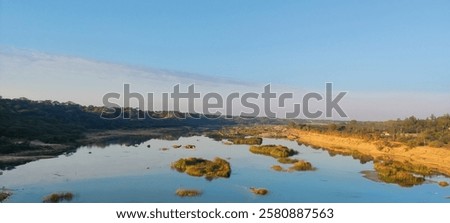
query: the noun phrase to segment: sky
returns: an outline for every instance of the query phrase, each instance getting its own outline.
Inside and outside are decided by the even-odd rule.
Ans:
[[[144,75],[148,83],[154,83],[159,76],[154,73],[162,72],[166,74],[165,84],[199,82],[204,81],[205,87],[220,83],[224,86],[211,89],[248,89],[249,84],[255,89],[270,83],[278,86],[280,90],[323,90],[326,82],[333,82],[336,90],[349,91],[345,102],[352,116],[361,119],[387,119],[412,115],[423,117],[433,113],[438,115],[450,112],[450,65],[450,1],[240,1],[44,1],[0,1],[0,95],[11,97],[25,96],[29,98],[71,100],[86,104],[99,104],[100,87],[104,91],[121,89],[120,80],[134,83],[144,90],[143,79],[135,79],[135,71],[152,75]],[[73,74],[75,69],[85,75]],[[91,92],[90,98],[83,92]],[[116,78],[117,82],[107,80]],[[99,68],[104,73],[98,74]]]

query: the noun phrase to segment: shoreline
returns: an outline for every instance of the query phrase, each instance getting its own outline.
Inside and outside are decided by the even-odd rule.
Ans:
[[[335,135],[302,130],[280,125],[272,126],[261,125],[249,127],[234,127],[234,133],[242,131],[247,135],[271,138],[284,138],[315,147],[319,147],[328,151],[340,154],[352,154],[357,153],[361,155],[373,157],[375,159],[389,159],[402,162],[408,162],[414,165],[422,165],[429,168],[438,173],[450,176],[450,149],[442,148],[436,148],[424,146],[409,148],[401,143],[395,146],[380,148],[379,141],[369,141],[353,137],[346,137]],[[153,129],[119,130],[99,131],[86,133],[86,138],[77,142],[76,147],[75,145],[53,144],[47,144],[34,141],[33,145],[36,149],[10,154],[4,154],[0,155],[0,163],[4,166],[14,166],[23,164],[37,160],[55,157],[63,153],[71,151],[80,146],[93,145],[103,147],[109,144],[124,144],[128,146],[134,145],[153,138],[159,138],[173,140],[183,136],[196,135],[208,132],[208,129],[172,128],[155,128]]]
[[[144,129],[140,129],[124,130],[126,129],[115,130],[93,131],[85,133],[85,138],[76,141],[70,144],[54,144],[46,143],[36,140],[31,140],[29,150],[17,151],[19,152],[4,154],[0,154],[0,170],[14,168],[17,166],[42,159],[54,158],[65,153],[76,151],[77,148],[84,146],[90,146],[94,145],[100,147],[105,147],[111,144],[120,144],[128,146],[133,146],[148,140],[157,138],[161,139],[174,140],[182,136],[196,135],[202,133],[206,129],[194,128],[184,126],[178,127],[154,128]]]
[[[357,152],[362,154],[371,156],[375,159],[388,158],[396,161],[407,162],[417,165],[422,165],[431,169],[436,172],[449,176],[450,176],[450,150],[443,148],[435,148],[426,146],[422,146],[411,148],[401,144],[397,146],[380,148],[376,141],[372,142],[352,137],[345,137],[328,134],[319,133],[296,129],[286,127],[281,130],[283,135],[288,139],[298,141],[298,142],[322,148],[329,151],[341,153],[348,153]]]

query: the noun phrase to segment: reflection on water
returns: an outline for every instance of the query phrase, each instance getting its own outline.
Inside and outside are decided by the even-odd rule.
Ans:
[[[315,171],[281,172],[273,170],[272,166],[277,165],[287,170],[293,164],[287,160],[280,162],[273,157],[251,154],[248,145],[227,145],[202,136],[181,137],[176,140],[155,139],[131,144],[113,144],[103,147],[92,146],[80,148],[70,155],[62,155],[55,158],[38,160],[19,166],[12,170],[5,170],[0,177],[0,186],[10,189],[13,193],[6,202],[42,202],[43,198],[53,193],[69,192],[73,193],[72,202],[449,202],[450,187],[440,187],[435,183],[431,184],[426,182],[450,181],[449,179],[442,176],[416,176],[425,178],[424,184],[406,188],[393,184],[368,180],[362,176],[361,171],[374,170],[373,161],[368,161],[363,164],[349,156],[334,154],[330,156],[327,151],[313,149],[293,141],[277,139],[263,139],[263,145],[282,145],[300,152],[289,159],[308,161],[315,167]],[[231,164],[231,174],[229,178],[219,178],[208,182],[204,178],[191,176],[171,169],[171,164],[180,159],[188,157],[197,157],[209,160],[219,157]],[[182,187],[201,191],[201,196],[179,198],[176,191]],[[264,188],[271,192],[265,196],[252,194],[250,188]],[[186,149],[178,145],[195,145],[195,149]]]

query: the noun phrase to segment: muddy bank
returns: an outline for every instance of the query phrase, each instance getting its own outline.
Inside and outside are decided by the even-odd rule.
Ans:
[[[4,154],[0,154],[0,170],[11,169],[16,166],[41,159],[53,158],[65,153],[69,153],[75,150],[78,147],[74,144],[67,145],[61,144],[49,144],[38,141],[31,141],[29,144],[29,150],[26,150],[15,153]]]
[[[30,141],[27,149],[16,153],[0,154],[0,170],[12,169],[16,166],[41,159],[53,158],[63,154],[69,154],[73,152],[81,146],[95,146],[104,148],[112,144],[118,144],[128,146],[136,146],[151,139],[176,140],[183,136],[185,137],[189,136],[202,135],[208,128],[200,128],[180,127],[178,128],[160,128],[148,129],[126,130],[96,131],[85,133],[85,137],[83,139],[67,144],[50,144],[37,141]]]

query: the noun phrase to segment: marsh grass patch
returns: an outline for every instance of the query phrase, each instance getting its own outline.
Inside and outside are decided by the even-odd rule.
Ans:
[[[43,202],[46,203],[57,203],[65,201],[68,202],[72,200],[74,196],[73,193],[69,192],[64,192],[60,193],[54,193],[49,195],[45,197],[44,196]]]
[[[249,137],[245,138],[233,138],[229,140],[232,142],[234,143],[232,144],[238,144],[255,145],[261,145],[263,141],[263,139],[258,137]]]
[[[186,189],[180,188],[176,190],[176,195],[180,197],[194,197],[199,196],[203,193],[199,190],[193,189]]]
[[[228,161],[220,158],[216,158],[212,161],[200,158],[191,157],[189,158],[183,158],[171,164],[171,168],[176,170],[180,172],[183,172],[191,176],[201,177],[203,176],[207,179],[214,179],[220,177],[225,178],[229,178],[231,173],[231,167]]]
[[[284,158],[292,156],[298,154],[297,150],[289,149],[288,147],[280,145],[266,145],[258,146],[252,145],[249,150],[253,153],[255,154],[259,154],[269,156],[276,158]]]
[[[374,167],[380,180],[386,183],[390,183],[397,184],[403,187],[411,187],[425,183],[425,177],[423,176],[428,176],[432,174],[432,170],[420,165],[412,165],[407,162],[403,163],[395,161],[389,161],[379,160],[374,163]]]
[[[267,189],[263,188],[256,188],[253,187],[249,188],[251,192],[255,194],[255,195],[259,195],[263,196],[268,194],[270,192]]]
[[[298,159],[295,159],[283,157],[284,158],[278,158],[277,161],[282,164],[293,164],[299,161]]]
[[[273,165],[271,168],[276,171],[279,172],[285,172],[286,171],[282,166],[278,165]]]
[[[298,160],[297,162],[293,163],[293,164],[290,168],[289,166],[289,171],[310,171],[315,170],[311,163],[303,160]]]
[[[11,193],[7,192],[0,192],[0,202],[2,202],[8,198],[10,195],[11,197]]]

